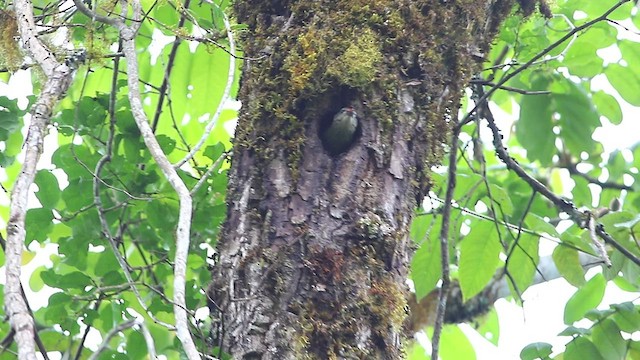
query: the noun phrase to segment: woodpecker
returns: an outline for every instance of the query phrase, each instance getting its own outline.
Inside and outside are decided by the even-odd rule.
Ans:
[[[356,136],[357,130],[359,125],[357,115],[352,107],[344,107],[335,115],[329,125],[321,131],[320,135],[324,148],[332,155],[337,155],[347,150],[354,141]]]

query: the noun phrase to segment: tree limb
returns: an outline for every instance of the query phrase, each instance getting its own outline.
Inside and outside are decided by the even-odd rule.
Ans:
[[[191,219],[193,210],[192,199],[188,189],[162,150],[145,114],[140,93],[138,63],[135,45],[135,36],[140,24],[142,9],[139,1],[134,1],[130,3],[133,13],[131,26],[126,25],[122,19],[106,17],[95,14],[83,4],[81,0],[74,0],[75,4],[81,12],[92,18],[113,26],[118,29],[122,43],[122,51],[127,62],[127,81],[129,89],[128,95],[132,113],[145,144],[167,180],[176,192],[179,198],[179,214],[176,232],[176,249],[174,275],[174,310],[177,335],[188,358],[192,360],[201,358],[197,350],[190,333],[186,307],[185,303],[186,267],[190,238]]]
[[[31,110],[31,121],[23,147],[25,156],[21,171],[16,179],[11,198],[9,221],[7,225],[6,268],[6,279],[4,304],[11,326],[16,331],[15,338],[18,348],[18,355],[20,359],[36,359],[34,349],[35,345],[34,340],[35,333],[34,320],[22,295],[20,279],[22,252],[25,240],[25,218],[28,207],[27,201],[30,187],[34,180],[38,160],[42,152],[44,135],[54,107],[69,87],[72,77],[72,69],[65,64],[57,61],[54,55],[37,37],[32,4],[30,0],[16,0],[14,4],[21,40],[27,52],[41,68],[46,78],[41,93]]]
[[[449,160],[448,179],[447,187],[442,218],[442,224],[440,234],[441,258],[442,283],[438,295],[438,299],[434,329],[432,340],[432,350],[431,359],[438,359],[439,345],[441,332],[444,321],[451,281],[449,271],[449,244],[448,240],[449,236],[450,218],[454,191],[456,186],[457,144],[460,133],[460,128],[456,127],[457,121],[454,124],[454,128],[451,133]],[[457,106],[452,108],[457,110]]]
[[[491,112],[486,103],[486,93],[479,98],[476,107],[484,106],[483,113],[492,132],[493,136],[493,142],[498,156],[507,166],[507,168],[513,171],[522,179],[529,184],[531,188],[540,193],[554,204],[559,210],[568,214],[574,222],[581,228],[586,228],[589,222],[588,215],[578,210],[572,202],[564,198],[558,196],[540,182],[525,171],[515,159],[510,156],[502,141],[502,137]],[[593,225],[595,226],[595,233],[605,241],[623,254],[631,261],[640,266],[640,259],[611,237],[604,229],[602,224],[598,223]]]

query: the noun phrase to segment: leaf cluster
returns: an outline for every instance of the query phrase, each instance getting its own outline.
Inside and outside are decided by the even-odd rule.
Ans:
[[[638,173],[640,158],[637,144],[624,147],[598,133],[606,129],[613,132],[631,117],[626,112],[640,105],[635,77],[639,76],[637,43],[627,38],[638,31],[619,24],[623,20],[638,28],[638,16],[632,11],[634,3],[611,1],[587,2],[568,0],[557,2],[552,20],[534,16],[525,21],[516,13],[504,23],[495,46],[487,59],[485,71],[477,75],[473,85],[489,88],[508,75],[513,77],[490,95],[490,109],[471,113],[474,120],[463,126],[460,138],[451,151],[458,151],[456,182],[448,243],[450,258],[446,260],[460,289],[459,297],[449,293],[449,305],[461,309],[475,309],[469,318],[480,322],[495,300],[509,295],[521,302],[523,292],[532,285],[549,280],[548,266],[578,290],[565,307],[565,323],[571,327],[559,336],[572,336],[563,355],[553,354],[549,344],[532,344],[523,350],[521,358],[616,359],[633,358],[639,343],[628,335],[638,330],[625,324],[632,318],[640,316],[638,306],[630,303],[614,304],[606,311],[598,311],[607,283],[633,293],[639,290],[637,259],[640,255],[640,247],[636,236],[639,210]],[[412,261],[412,278],[418,302],[438,289],[442,275],[440,232],[444,193],[449,180],[443,170],[433,176],[435,185],[412,226],[411,235],[419,247]],[[612,267],[606,267],[583,220],[569,218],[495,156],[495,143],[483,120],[487,114],[482,111],[489,111],[502,119],[501,139],[515,162],[550,190],[586,213],[608,208],[621,199],[623,206],[596,219],[606,231],[636,259],[607,246]],[[562,42],[554,44],[573,29],[603,14],[614,6],[619,6],[606,17]],[[472,87],[467,107],[463,106],[460,118],[464,118],[480,96]],[[591,327],[571,332],[573,323],[582,319],[590,320]],[[545,50],[546,56],[526,67],[521,66]],[[454,358],[475,358],[475,354],[460,352]],[[595,266],[601,268],[596,276],[586,270]],[[609,55],[619,49],[619,58]]]
[[[29,250],[24,257],[25,265],[36,259],[28,284],[31,293],[42,294],[42,304],[34,304],[34,316],[40,330],[38,335],[48,351],[85,358],[91,353],[85,335],[98,332],[91,341],[108,340],[107,349],[100,354],[101,358],[143,359],[148,356],[147,344],[138,328],[123,330],[121,336],[108,339],[107,334],[118,325],[135,318],[145,318],[159,354],[172,358],[180,357],[180,347],[173,331],[160,323],[173,323],[173,273],[178,202],[176,194],[167,182],[145,146],[130,109],[125,67],[113,50],[118,48],[118,32],[77,12],[66,19],[75,47],[88,49],[88,63],[78,69],[77,77],[52,118],[43,159],[48,165],[37,171],[35,199],[26,215],[26,240]],[[207,123],[221,100],[229,72],[230,57],[223,39],[218,47],[208,42],[152,41],[159,31],[168,36],[200,30],[219,36],[227,3],[221,4],[146,1],[143,5],[150,11],[137,36],[140,77],[146,88],[143,95],[148,119],[155,119],[155,134],[164,152],[173,163],[183,158],[200,139]],[[177,171],[189,189],[199,186],[193,194],[193,219],[186,280],[186,303],[189,310],[207,307],[202,285],[210,281],[209,269],[220,226],[226,215],[227,159],[231,138],[229,129],[238,114],[229,106],[221,113],[202,149]],[[6,176],[2,184],[9,190],[21,167],[15,158],[21,150],[23,118],[28,110],[19,109],[16,101],[0,96],[0,164]],[[199,318],[193,331],[201,348],[207,346],[209,328]],[[63,4],[45,3],[36,15],[44,23],[60,20],[48,16]],[[132,276],[133,284],[127,280],[109,242],[109,237],[114,241]],[[0,334],[7,334],[10,325],[4,321],[0,326]],[[8,205],[0,206],[3,219],[7,221]],[[99,12],[119,11],[96,4]],[[230,92],[233,98],[237,92],[237,77]],[[14,344],[2,358],[13,356]],[[4,262],[4,253],[0,253],[0,264]]]

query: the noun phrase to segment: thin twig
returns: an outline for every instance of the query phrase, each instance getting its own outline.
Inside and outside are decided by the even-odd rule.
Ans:
[[[460,128],[456,126],[458,122],[454,120],[451,135],[449,159],[448,178],[447,188],[442,216],[442,224],[440,234],[442,281],[438,295],[438,299],[434,329],[432,340],[432,359],[438,359],[439,343],[445,315],[448,295],[451,281],[449,271],[449,244],[448,240],[449,236],[450,219],[453,196],[456,184],[457,144],[458,138],[460,134]],[[452,108],[457,109],[457,107]]]
[[[139,332],[141,332],[146,343],[149,357],[149,359],[157,359],[156,351],[154,343],[154,340],[150,332],[144,323],[145,322],[140,322],[137,324],[140,328]]]
[[[79,360],[83,351],[85,343],[89,333],[92,328],[93,327],[89,324],[85,324],[86,326],[75,356],[73,360]],[[98,299],[94,305],[92,310],[97,312],[99,308],[101,303],[101,299]]]
[[[102,342],[98,348],[89,358],[89,360],[94,360],[98,359],[100,354],[106,349],[110,341],[114,336],[120,332],[132,327],[138,323],[137,319],[133,319],[122,323],[111,329],[105,336]]]
[[[631,0],[618,0],[620,1],[606,11],[600,16],[579,26],[574,28],[566,34],[537,54],[524,64],[512,72],[507,74],[483,95],[472,109],[463,118],[456,127],[461,127],[471,121],[471,116],[478,110],[479,106],[485,102],[494,92],[508,81],[529,67],[548,53],[579,32],[592,26],[601,21],[607,20],[608,15],[610,14],[625,3]]]
[[[627,185],[609,181],[601,181],[587,174],[580,172],[577,168],[577,164],[571,163],[563,167],[568,170],[571,175],[579,176],[586,180],[590,183],[597,185],[605,189],[610,189],[625,190],[629,191],[633,190],[633,187]]]
[[[552,93],[546,90],[542,91],[533,91],[521,89],[503,85],[498,86],[494,83],[490,81],[483,80],[475,79],[470,81],[473,84],[479,84],[485,86],[497,87],[500,89],[509,91],[525,95],[546,95]]]
[[[178,48],[181,42],[181,38],[176,36],[171,49],[168,59],[163,80],[159,90],[160,92],[159,97],[151,127],[154,133],[155,133],[162,110],[164,99],[167,94],[168,84],[169,86],[169,80],[173,66],[177,53]],[[184,25],[186,18],[185,14],[181,14],[177,27],[181,29]],[[185,0],[184,7],[188,8],[191,0]]]
[[[207,170],[201,177],[196,184],[192,189],[190,192],[192,196],[195,194],[211,175],[216,168],[218,168],[221,162],[228,157],[228,153],[224,153],[220,155],[220,156]]]
[[[100,195],[100,184],[105,182],[100,177],[103,168],[111,159],[113,151],[113,142],[114,144],[116,118],[115,111],[116,93],[118,73],[120,58],[116,57],[114,60],[114,70],[112,76],[112,87],[109,102],[109,107],[108,112],[110,117],[109,128],[109,133],[106,145],[106,150],[103,156],[99,159],[93,172],[93,189],[94,203],[96,207],[103,234],[105,236],[118,263],[123,272],[128,283],[131,284],[131,288],[140,305],[155,322],[168,328],[173,330],[173,326],[158,320],[148,308],[134,283],[129,266],[124,258],[118,249],[118,242],[111,232],[102,203]],[[119,47],[119,52],[122,47],[121,41]]]
[[[217,108],[214,114],[207,124],[203,133],[198,142],[184,158],[174,165],[176,169],[180,167],[185,163],[191,159],[195,154],[204,144],[208,138],[213,128],[216,124],[230,96],[231,89],[233,85],[235,74],[235,58],[232,54],[235,54],[235,43],[228,18],[223,13],[223,19],[227,32],[229,44],[229,51],[232,55],[229,58],[229,65],[227,81],[224,91]]]

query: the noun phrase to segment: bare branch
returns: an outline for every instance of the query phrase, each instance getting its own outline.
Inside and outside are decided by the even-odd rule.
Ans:
[[[448,180],[442,217],[442,224],[440,234],[441,258],[442,283],[439,290],[435,324],[432,339],[432,350],[431,359],[438,359],[439,343],[445,315],[448,295],[451,282],[449,271],[449,231],[450,219],[453,196],[456,184],[457,146],[458,138],[460,134],[460,128],[456,127],[457,121],[457,115],[453,121],[454,127],[451,133],[449,160]],[[457,114],[457,107],[453,107],[455,112]]]
[[[15,331],[12,327],[6,337],[0,341],[0,356],[13,341],[15,335]],[[42,356],[45,360],[49,360],[46,349],[37,331],[34,334],[34,338],[40,352]],[[26,305],[30,315],[33,319],[33,312],[29,304],[25,293],[22,284],[20,284],[20,291],[23,299]],[[1,233],[0,236],[0,247],[6,254],[6,242]]]
[[[470,82],[473,84],[478,84],[486,86],[496,87],[500,89],[517,93],[524,95],[543,95],[550,94],[550,91],[533,91],[525,90],[504,85],[497,86],[496,84],[490,81],[483,80],[479,79],[475,79]]]
[[[94,360],[98,359],[101,352],[105,350],[109,344],[110,340],[118,333],[132,327],[137,324],[138,321],[135,319],[133,319],[119,324],[108,332],[102,342],[98,348],[89,358],[89,360]]]
[[[229,156],[228,153],[224,153],[220,155],[220,156],[207,170],[201,177],[191,191],[191,195],[194,195],[206,181],[208,178],[213,172],[219,166],[221,162]]]
[[[157,319],[149,310],[135,284],[128,264],[118,249],[118,245],[116,239],[111,232],[109,226],[106,216],[106,212],[102,204],[100,193],[100,183],[104,184],[113,189],[113,188],[105,183],[100,177],[102,169],[107,163],[111,161],[115,132],[116,117],[115,116],[116,87],[120,58],[116,57],[114,60],[114,69],[112,77],[112,89],[109,101],[109,115],[110,119],[109,128],[109,133],[107,141],[105,154],[99,159],[93,172],[87,168],[87,170],[93,174],[93,189],[94,203],[96,207],[101,225],[103,235],[105,236],[110,246],[112,251],[118,262],[130,287],[142,308],[143,308],[153,321],[170,329],[174,329],[173,326]]]
[[[177,53],[178,47],[180,45],[181,41],[180,37],[176,37],[173,43],[169,54],[164,76],[162,83],[160,87],[160,92],[159,97],[151,127],[154,132],[156,131],[160,115],[161,116],[164,99],[166,95],[169,83],[169,79]],[[181,14],[177,27],[181,29],[184,25],[186,18],[185,14]],[[186,0],[184,4],[184,8],[188,8],[191,0]]]
[[[140,328],[140,330],[139,330],[142,334],[144,338],[146,343],[149,356],[149,359],[155,359],[157,358],[156,351],[153,338],[150,332],[144,323],[145,322],[140,322],[137,324]]]
[[[213,128],[216,124],[229,98],[235,75],[235,43],[228,19],[223,13],[223,19],[227,32],[231,56],[229,58],[229,66],[226,86],[215,113],[209,121],[205,128],[205,130],[198,142],[184,158],[174,165],[177,169],[178,168],[191,159],[195,154],[204,144],[208,138]]]
[[[21,293],[20,275],[21,271],[21,258],[26,234],[25,225],[25,218],[28,207],[27,201],[30,187],[35,178],[36,166],[43,147],[43,138],[54,107],[70,85],[72,77],[72,71],[66,64],[58,62],[53,54],[36,36],[36,27],[34,21],[32,4],[30,0],[16,0],[14,3],[21,41],[29,54],[41,68],[46,78],[41,93],[31,111],[31,121],[23,147],[25,156],[21,171],[15,183],[11,198],[9,221],[7,225],[6,270],[5,296],[4,301],[6,312],[9,317],[9,322],[16,333],[15,338],[18,348],[18,355],[20,359],[36,359],[34,339],[35,331],[33,318]]]
[[[127,26],[121,19],[113,18],[101,19],[93,14],[80,0],[73,0],[80,11],[93,18],[111,25],[118,29],[122,43],[122,52],[127,62],[127,81],[129,89],[128,96],[132,114],[144,141],[146,146],[167,180],[176,192],[179,198],[179,214],[176,232],[176,252],[174,266],[174,311],[176,322],[177,335],[189,360],[201,359],[190,333],[185,301],[186,267],[190,238],[191,219],[193,210],[192,199],[188,189],[162,150],[144,112],[139,83],[139,74],[137,54],[135,46],[135,39],[142,15],[142,9],[139,1],[133,1],[129,3],[133,11],[133,25]]]
[[[575,223],[582,228],[588,227],[589,223],[588,219],[589,215],[578,210],[572,202],[555,194],[549,189],[525,171],[515,159],[510,156],[502,141],[502,137],[491,112],[486,103],[486,93],[478,101],[477,107],[484,106],[483,113],[492,132],[493,136],[493,142],[498,156],[507,166],[507,168],[513,171],[533,189],[541,194],[550,201],[561,211],[568,214]],[[627,258],[636,264],[640,266],[640,259],[614,239],[605,231],[602,224],[598,223],[593,225],[595,226],[595,233],[606,242],[622,253]]]
[[[587,174],[580,172],[577,168],[577,164],[573,163],[570,163],[565,166],[561,166],[568,170],[571,175],[579,176],[586,180],[590,183],[597,185],[605,189],[610,189],[625,190],[629,191],[633,190],[633,187],[623,184],[610,181],[602,181]]]

